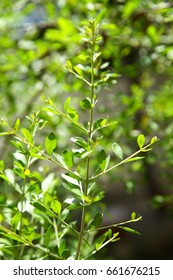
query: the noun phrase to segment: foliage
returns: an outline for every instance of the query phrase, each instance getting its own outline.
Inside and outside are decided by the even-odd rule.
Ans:
[[[3,190],[1,196],[2,241],[1,258],[22,258],[25,251],[25,258],[67,258],[74,253],[77,247],[77,237],[80,233],[78,221],[80,211],[86,207],[85,223],[93,245],[98,237],[97,248],[90,248],[87,240],[81,237],[82,246],[81,257],[87,256],[118,237],[107,228],[101,237],[95,236],[95,228],[102,228],[101,224],[105,210],[101,202],[104,194],[100,185],[104,183],[101,175],[109,174],[106,178],[108,186],[120,182],[130,194],[135,189],[137,172],[142,175],[146,184],[153,188],[153,166],[158,170],[161,179],[152,199],[152,206],[158,207],[172,203],[172,196],[168,194],[172,188],[172,173],[170,169],[172,162],[172,13],[172,4],[165,1],[87,1],[83,0],[45,1],[36,2],[32,1],[18,1],[14,5],[5,0],[0,4],[1,14],[0,28],[1,36],[0,105],[0,114],[7,131],[1,128],[2,135],[7,134],[6,138],[1,139],[1,159],[0,166]],[[96,18],[102,24],[95,47],[93,58],[93,67],[88,63],[91,58],[91,41],[82,26],[87,26],[87,18]],[[149,148],[144,142],[151,144],[156,140],[152,135],[157,135],[161,140],[152,153],[145,154],[145,159],[137,161],[143,157],[140,153]],[[90,164],[88,195],[83,194],[86,180],[86,163],[89,158]],[[134,140],[138,136],[139,151],[134,154],[136,144]],[[88,121],[93,126],[89,136]],[[118,166],[119,173],[109,172]],[[94,82],[90,77],[94,67]],[[92,122],[87,118],[93,111]],[[8,138],[13,145],[6,145]],[[92,97],[91,89],[93,85],[94,92]],[[67,173],[60,179],[63,172]],[[47,105],[42,105],[45,99]],[[131,176],[121,176],[126,173]],[[111,227],[114,233],[114,223]]]
[[[67,62],[67,68],[72,73],[88,87],[88,96],[80,102],[81,108],[85,110],[88,117],[87,126],[79,122],[78,110],[70,106],[71,96],[65,100],[63,111],[56,107],[50,98],[46,99],[48,106],[42,107],[42,111],[50,113],[55,117],[60,116],[76,127],[79,131],[76,136],[71,137],[71,141],[75,143],[76,149],[66,149],[60,153],[57,152],[57,138],[53,131],[46,136],[44,143],[38,144],[35,138],[37,134],[47,124],[47,119],[40,119],[38,111],[26,119],[29,121],[29,127],[25,128],[20,128],[20,119],[17,119],[12,129],[3,119],[1,123],[8,130],[0,135],[14,135],[14,140],[10,140],[17,149],[14,154],[13,169],[8,168],[3,170],[0,177],[13,187],[15,191],[19,194],[19,201],[15,204],[11,206],[11,215],[7,218],[4,210],[1,219],[10,225],[12,229],[0,225],[2,235],[23,244],[20,250],[20,257],[25,256],[24,251],[27,244],[31,247],[40,251],[37,257],[45,258],[49,256],[58,259],[72,258],[79,259],[87,258],[95,253],[109,243],[114,242],[118,240],[118,232],[112,233],[112,227],[119,227],[125,230],[136,233],[133,229],[123,226],[126,222],[119,224],[115,224],[110,225],[108,231],[106,227],[99,227],[102,221],[103,214],[98,211],[93,220],[93,210],[98,203],[103,197],[103,191],[98,190],[96,178],[101,176],[118,166],[131,160],[139,160],[135,156],[141,152],[146,152],[151,145],[157,141],[157,137],[153,138],[149,144],[145,146],[145,138],[143,134],[139,135],[137,140],[139,147],[138,151],[123,160],[123,153],[121,148],[118,143],[113,143],[112,150],[121,161],[116,164],[109,162],[111,157],[102,148],[102,140],[100,136],[96,136],[98,130],[114,125],[116,122],[111,122],[107,119],[99,120],[101,119],[94,120],[93,115],[97,100],[96,90],[98,86],[103,85],[113,78],[113,79],[118,75],[99,70],[102,66],[99,49],[99,43],[101,39],[99,32],[99,24],[94,20],[90,20],[83,32],[85,35],[84,39],[90,47],[86,49],[85,56],[90,62],[89,66],[78,64],[74,67],[70,61]],[[62,203],[54,193],[50,194],[51,185],[56,183],[51,180],[45,190],[42,183],[49,178],[50,174],[44,180],[41,184],[42,190],[40,187],[40,181],[41,174],[32,169],[33,164],[39,159],[48,160],[65,170],[66,173],[61,173],[62,180],[61,184],[68,191],[69,197]],[[75,221],[70,219],[71,211],[78,209],[82,211],[79,232]],[[133,213],[131,219],[127,222],[136,222],[142,218]],[[106,230],[96,241],[94,237],[101,228]],[[69,235],[72,236],[71,246],[66,246],[70,239]],[[41,248],[32,242],[36,239]],[[94,160],[95,170],[91,167]],[[40,232],[42,227],[44,235]],[[96,156],[99,162],[95,161]],[[27,217],[29,213],[31,217]]]

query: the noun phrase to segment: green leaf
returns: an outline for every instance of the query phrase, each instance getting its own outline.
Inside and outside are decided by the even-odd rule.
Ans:
[[[78,58],[83,61],[87,61],[89,58],[89,56],[85,54],[80,54],[79,53]]]
[[[57,143],[56,135],[52,132],[46,137],[45,144],[46,151],[49,152],[47,153],[51,155],[56,147]]]
[[[71,141],[77,144],[83,148],[87,148],[88,147],[88,143],[81,137],[76,136],[78,137],[73,137],[72,136]]]
[[[62,155],[65,163],[68,167],[69,170],[73,165],[74,164],[73,153],[69,150],[64,150]]]
[[[34,207],[42,212],[47,213],[45,214],[51,217],[56,217],[56,216],[53,211],[48,208],[48,206],[43,204],[44,203],[39,200],[33,202],[30,204],[34,206]]]
[[[43,204],[42,206],[39,202],[33,202],[32,204],[34,207],[42,212],[46,212],[46,208]]]
[[[140,134],[137,139],[137,142],[140,149],[142,149],[145,143],[145,136],[142,134]]]
[[[106,154],[104,150],[101,150],[98,155],[97,157],[98,163],[102,171],[105,171],[107,169],[110,159],[110,155],[106,156]]]
[[[136,213],[134,212],[132,212],[131,217],[131,218],[133,221],[136,217]]]
[[[75,157],[81,157],[82,155],[85,151],[85,149],[81,148],[77,149],[72,149],[72,151]]]
[[[67,62],[67,66],[69,70],[72,70],[73,67],[71,62],[70,61],[69,59]]]
[[[18,235],[14,233],[11,232],[3,235],[6,236],[6,237],[11,239],[22,243],[27,244],[27,240],[25,240]]]
[[[71,119],[72,119],[77,122],[78,120],[78,114],[76,110],[76,109],[69,107],[67,110],[67,112]]]
[[[102,222],[103,214],[99,213],[97,214],[96,215],[89,225],[88,228],[89,229],[93,229],[99,227]]]
[[[75,185],[80,187],[81,186],[80,181],[79,181],[76,179],[68,175],[64,174],[62,174],[62,178],[68,182],[69,183],[73,185]]]
[[[132,0],[134,1],[128,0],[124,6],[123,11],[123,15],[122,13],[123,18],[129,18],[130,16],[138,6],[141,1],[142,0]]]
[[[118,227],[126,231],[134,234],[141,235],[141,233],[131,228],[122,226],[120,226]]]
[[[82,196],[81,191],[78,186],[68,183],[69,184],[62,182],[63,187],[73,194],[74,197],[76,198],[80,198],[80,200]]]
[[[71,98],[72,97],[69,97],[65,100],[64,105],[64,111],[67,112],[70,104]]]
[[[33,142],[33,138],[29,130],[25,128],[22,128],[21,131],[26,140],[30,143],[32,143]]]
[[[53,200],[51,203],[51,207],[54,212],[59,216],[61,212],[61,207],[62,209],[61,204],[58,200]]]
[[[15,228],[16,229],[18,225],[21,220],[22,213],[21,212],[17,212],[13,217],[11,221],[12,224]]]
[[[54,173],[50,173],[47,175],[48,176],[43,179],[45,180],[42,180],[41,185],[42,192],[44,193],[51,189],[56,183],[57,182],[55,178],[55,174]]]
[[[0,173],[4,171],[4,163],[1,159],[0,162]]]
[[[83,77],[83,72],[84,68],[83,65],[79,64],[75,66],[74,67],[74,68],[77,73],[80,77]]]
[[[16,131],[19,129],[20,123],[20,119],[18,118],[15,123],[14,128],[15,132]]]
[[[85,109],[86,110],[90,110],[92,107],[91,100],[88,96],[87,98],[83,99],[80,103],[81,108]]]
[[[51,225],[50,225],[44,236],[44,244],[47,249],[49,246],[50,241],[51,237],[53,234],[53,229]]]
[[[132,158],[125,160],[126,163],[129,162],[135,161],[145,158],[143,157],[136,157]]]
[[[43,107],[42,110],[46,112],[49,112],[56,115],[61,115],[62,113],[54,109],[47,107]]]
[[[67,169],[69,168],[66,163],[63,157],[60,155],[56,153],[53,153],[53,155],[55,158],[60,164],[61,166],[62,164],[62,168],[63,166],[66,170]]]
[[[123,153],[121,148],[116,142],[112,144],[112,149],[115,154],[122,160],[123,160]]]
[[[81,203],[74,203],[70,205],[66,208],[69,210],[74,210],[78,209],[82,207]]]
[[[70,251],[71,250],[67,249],[67,246],[64,239],[63,239],[58,250],[59,255],[63,258],[66,259],[70,256]]]
[[[103,199],[105,195],[104,191],[99,192],[97,195],[96,194],[93,198],[93,201],[91,202],[96,202],[102,200]]]
[[[104,69],[108,67],[110,63],[111,62],[107,62],[103,63],[100,67],[100,69]]]
[[[106,126],[107,120],[105,119],[102,118],[98,119],[96,122],[95,120],[94,126],[94,130],[97,129],[98,129],[104,126],[105,124]]]
[[[21,152],[19,151],[15,151],[17,152],[13,153],[14,158],[23,163],[23,165],[26,165],[27,163],[27,159],[25,155]]]
[[[15,133],[12,132],[1,132],[0,135],[1,136],[10,135]]]
[[[96,241],[95,244],[95,249],[97,250],[101,247],[103,243],[106,239],[107,235],[107,232],[105,233],[100,236],[99,237]]]
[[[24,153],[25,153],[25,149],[24,149],[22,144],[19,142],[12,140],[9,141],[19,150]]]
[[[97,59],[101,54],[101,52],[96,52],[95,54],[94,52],[93,61],[95,62]]]
[[[12,169],[6,169],[4,172],[4,173],[8,180],[13,186],[15,182],[15,180],[14,173]]]
[[[25,238],[31,242],[32,242],[32,241],[34,238],[35,237],[34,226],[30,225],[26,225],[28,226],[23,226],[22,229],[22,234]],[[38,233],[37,238],[41,236],[39,235]]]

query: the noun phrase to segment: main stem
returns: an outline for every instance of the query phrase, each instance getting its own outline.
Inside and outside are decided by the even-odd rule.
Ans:
[[[95,24],[93,21],[92,25],[91,52],[91,100],[93,104],[94,102],[94,58],[95,40]],[[83,205],[82,210],[81,224],[78,245],[75,258],[76,260],[80,259],[80,254],[83,238],[85,234],[85,221],[86,211],[86,207],[87,206]],[[90,171],[90,158],[88,155],[86,165],[86,175],[84,187],[83,192],[84,197],[87,196],[88,187],[89,183]],[[88,145],[92,144],[91,143],[92,126],[93,122],[93,106],[90,110],[89,118],[89,122],[88,141]]]

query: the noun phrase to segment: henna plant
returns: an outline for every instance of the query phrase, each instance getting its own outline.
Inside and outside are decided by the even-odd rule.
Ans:
[[[133,212],[129,220],[104,226],[102,222],[104,213],[101,213],[101,201],[105,194],[98,188],[97,183],[98,178],[103,176],[119,166],[129,162],[139,160],[143,158],[140,154],[151,150],[152,144],[159,140],[156,136],[151,139],[150,143],[146,144],[144,135],[140,134],[137,139],[139,149],[131,155],[124,158],[122,149],[116,141],[112,145],[112,151],[120,161],[115,163],[108,151],[105,151],[102,142],[103,135],[100,136],[102,130],[114,125],[118,122],[103,118],[94,119],[94,113],[97,105],[99,88],[116,79],[118,75],[105,70],[101,61],[99,24],[94,20],[90,20],[82,32],[86,35],[83,39],[87,47],[85,53],[80,56],[84,62],[84,65],[80,64],[74,66],[71,61],[67,61],[67,69],[79,79],[87,89],[88,95],[80,102],[80,106],[88,119],[87,123],[79,121],[78,111],[70,105],[71,97],[67,98],[62,109],[58,108],[50,98],[46,98],[46,105],[38,112],[33,113],[28,119],[29,124],[28,128],[21,128],[20,119],[16,120],[14,127],[10,127],[6,121],[1,120],[1,124],[7,129],[0,134],[12,136],[11,142],[16,148],[14,155],[13,168],[4,169],[4,161],[0,162],[1,171],[0,177],[11,186],[18,195],[19,199],[14,199],[9,211],[8,207],[4,205],[1,215],[0,233],[4,244],[2,252],[10,257],[10,248],[17,248],[17,257],[14,252],[12,258],[55,259],[87,259],[91,257],[108,244],[119,240],[118,228],[137,234],[139,232],[125,225],[139,221],[143,218]],[[57,137],[53,131],[49,133],[43,144],[37,144],[36,135],[47,125],[47,121],[40,117],[42,111],[46,114],[50,113],[74,126],[77,136],[72,136],[71,140],[75,147],[65,149],[61,153],[57,153]],[[39,160],[48,160],[52,164],[63,170],[61,184],[69,195],[61,200],[56,190],[59,180],[53,172],[45,178],[38,171],[34,171],[34,163]],[[79,220],[80,226],[73,218],[74,209],[81,215]],[[112,232],[113,228],[117,229],[116,233]]]

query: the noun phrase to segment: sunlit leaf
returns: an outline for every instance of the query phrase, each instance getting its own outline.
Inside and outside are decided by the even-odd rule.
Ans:
[[[33,138],[29,130],[25,128],[22,128],[21,131],[26,140],[30,143],[32,143],[33,142]]]
[[[141,233],[131,228],[123,226],[120,226],[118,227],[126,231],[134,234],[141,235]]]
[[[69,59],[67,62],[68,69],[71,70],[72,70],[73,66],[72,68],[72,64]]]
[[[95,121],[94,125],[94,129],[98,129],[104,126],[105,124],[106,126],[107,120],[105,119],[101,118],[99,119],[96,121]]]
[[[15,132],[16,131],[19,129],[20,123],[20,119],[18,118],[15,123],[14,128]]]
[[[132,212],[131,217],[131,218],[133,221],[136,217],[136,213],[134,212]]]
[[[80,186],[80,182],[76,179],[68,175],[64,174],[62,174],[62,178],[66,180],[68,182],[74,185],[79,186]]]
[[[102,245],[106,239],[107,235],[107,232],[98,237],[95,243],[95,249],[98,250]]]
[[[4,173],[6,176],[8,180],[11,184],[14,184],[15,183],[15,179],[13,170],[11,169],[6,169],[4,172]]]
[[[17,212],[13,217],[11,221],[11,222],[15,229],[16,229],[18,225],[21,221],[22,212],[21,214],[21,212]]]
[[[78,120],[78,114],[76,110],[76,109],[69,107],[67,110],[67,112],[71,119],[72,119],[77,122]]]
[[[51,207],[52,209],[56,214],[60,215],[61,211],[61,207],[62,209],[61,204],[58,200],[54,200],[51,202]]]
[[[95,62],[97,59],[101,54],[101,52],[97,52],[94,54],[93,61]]]
[[[64,151],[63,152],[62,156],[63,158],[65,163],[68,167],[70,169],[73,165],[74,163],[73,154],[70,150],[66,150]]]
[[[119,144],[117,144],[116,142],[112,144],[112,149],[115,154],[122,160],[123,158],[123,153],[121,147],[120,148]]]
[[[72,97],[69,97],[65,100],[64,105],[64,111],[67,112],[70,104],[71,98]]]
[[[64,159],[63,156],[60,155],[56,153],[53,153],[53,155],[55,158],[60,164],[61,165],[66,169],[68,169],[69,168]]]
[[[83,77],[83,72],[84,68],[81,64],[77,64],[79,65],[74,66],[74,68],[77,73],[80,77]]]
[[[0,161],[0,172],[3,172],[4,170],[4,163],[1,159]]]
[[[84,148],[87,148],[88,147],[88,143],[81,137],[80,137],[76,136],[78,137],[73,137],[72,136],[71,141],[74,142],[80,146]]]
[[[136,157],[132,158],[125,160],[126,163],[129,162],[135,161],[145,158],[143,157]]]
[[[47,153],[51,155],[56,147],[57,143],[56,135],[52,132],[46,137],[45,144],[46,151],[49,152]]]
[[[140,134],[137,139],[137,142],[140,149],[142,149],[145,143],[145,136],[142,134]]]
[[[80,103],[80,105],[83,109],[88,110],[89,110],[93,107],[92,106],[90,98],[86,97],[88,98],[83,99]]]

